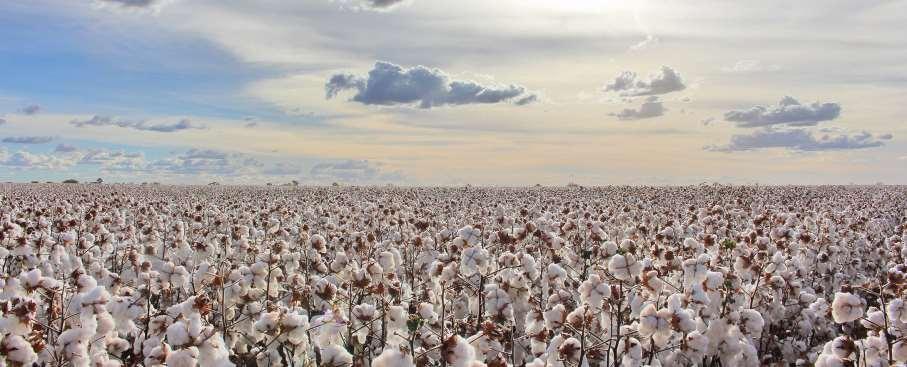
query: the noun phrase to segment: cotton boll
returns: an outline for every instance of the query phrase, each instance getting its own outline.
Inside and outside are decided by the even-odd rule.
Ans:
[[[898,320],[907,323],[907,302],[900,298],[895,298],[890,300],[886,308],[889,318],[893,320]]]
[[[175,350],[169,353],[166,358],[166,363],[168,367],[195,367],[198,365],[199,351],[197,347],[192,347]]]
[[[624,255],[618,254],[612,257],[608,264],[608,269],[612,274],[616,278],[624,281],[628,281],[639,274],[642,268],[641,264],[637,260],[633,254],[628,254]]]
[[[320,347],[320,351],[322,358],[322,364],[326,366],[347,367],[352,365],[353,360],[353,356],[342,347],[342,346],[334,344],[335,345],[328,345]]]
[[[600,276],[596,274],[593,274],[580,285],[579,289],[581,301],[595,308],[601,308],[603,303],[604,299],[609,298],[611,294],[611,287],[602,280]]]
[[[168,326],[166,333],[168,343],[176,347],[184,345],[189,343],[190,337],[187,329],[187,325],[182,321],[178,321]]]
[[[399,349],[391,348],[387,348],[378,356],[372,361],[372,367],[415,367],[409,354],[405,353]]]
[[[761,314],[757,311],[752,309],[745,309],[740,312],[740,327],[742,332],[754,340],[758,340],[763,331],[764,321]]]
[[[831,306],[833,319],[837,323],[845,323],[854,321],[863,316],[863,304],[861,299],[857,296],[850,293],[838,292],[835,296],[834,300]]]
[[[384,271],[384,272],[393,273],[396,267],[396,263],[394,254],[388,251],[385,251],[378,254],[378,263]]]
[[[442,356],[451,367],[472,367],[475,360],[475,350],[464,338],[458,335],[454,335],[443,342],[442,349]]]
[[[0,350],[4,351],[6,360],[14,365],[29,366],[38,361],[38,356],[34,351],[31,344],[21,336],[12,334],[4,336],[0,342]]]

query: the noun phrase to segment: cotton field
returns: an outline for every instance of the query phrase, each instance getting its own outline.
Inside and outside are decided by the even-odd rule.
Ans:
[[[367,366],[531,367],[590,366],[761,366],[765,365],[886,366],[907,364],[907,188],[894,186],[757,187],[747,186],[509,188],[279,187],[186,187],[116,185],[0,184],[0,366]]]

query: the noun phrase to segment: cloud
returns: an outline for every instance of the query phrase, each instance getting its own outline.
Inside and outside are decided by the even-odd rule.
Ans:
[[[400,5],[406,2],[405,0],[362,0],[361,2],[365,7],[373,9],[382,10],[386,10],[391,9]]]
[[[266,175],[280,176],[293,175],[301,175],[303,172],[302,168],[292,164],[283,162],[279,162],[270,167],[265,168],[262,173]]]
[[[776,106],[755,106],[745,110],[737,110],[726,112],[724,116],[725,121],[735,122],[738,127],[748,128],[770,126],[780,124],[787,124],[791,126],[814,126],[821,122],[835,119],[840,116],[841,106],[837,103],[825,103],[815,102],[805,106],[791,96],[784,96]]]
[[[62,144],[58,144],[54,151],[54,152],[59,153],[66,153],[77,152],[78,148],[72,145],[61,143]]]
[[[732,66],[720,68],[722,71],[728,73],[749,73],[773,71],[777,71],[781,69],[779,65],[771,64],[766,64],[759,60],[739,60]]]
[[[835,134],[823,133],[818,137],[808,130],[799,128],[782,130],[766,128],[755,131],[751,134],[732,136],[729,144],[724,146],[706,146],[706,150],[723,152],[746,151],[773,148],[784,148],[789,150],[800,151],[850,150],[877,147],[884,145],[883,140],[891,140],[891,134],[885,134],[877,136],[865,131],[854,134]]]
[[[421,65],[410,68],[405,68],[391,63],[378,61],[365,78],[347,73],[333,75],[325,85],[326,98],[333,98],[346,89],[357,91],[351,100],[362,104],[388,106],[417,104],[421,109],[448,105],[489,104],[513,101],[524,104],[533,102],[537,98],[520,85],[482,85],[474,81],[460,80],[453,80],[440,69],[431,69]]]
[[[42,111],[42,107],[38,105],[30,105],[22,108],[18,111],[26,115],[35,115]]]
[[[172,0],[94,0],[96,4],[102,7],[109,6],[127,10],[148,10],[153,12],[157,11]]]
[[[150,163],[144,170],[160,173],[177,174],[208,174],[230,176],[258,173],[264,165],[254,158],[243,154],[222,152],[213,150],[199,149],[191,149],[186,152]]]
[[[662,102],[655,96],[650,96],[645,99],[641,106],[637,109],[624,109],[620,112],[611,114],[609,115],[618,117],[618,119],[627,121],[632,120],[637,120],[658,117],[663,115],[666,110]]]
[[[659,73],[651,75],[648,80],[640,79],[635,72],[629,71],[625,71],[619,74],[612,83],[605,85],[604,92],[617,92],[624,96],[640,96],[659,95],[684,90],[686,85],[679,73],[669,66],[663,66]]]
[[[367,10],[380,12],[384,12],[392,10],[404,4],[412,2],[411,0],[331,0],[334,1],[338,1],[341,3],[342,7],[351,10]]]
[[[60,169],[69,167],[75,164],[74,160],[47,154],[35,154],[25,151],[20,151],[10,154],[4,149],[0,149],[0,166],[15,169]]]
[[[23,136],[21,137],[7,137],[2,140],[3,143],[22,144],[44,144],[53,141],[55,137],[47,136]]]
[[[7,120],[6,120],[2,118],[0,118],[0,126],[5,125],[3,124],[7,124]]]
[[[114,126],[124,128],[129,128],[137,130],[145,131],[162,132],[166,133],[194,129],[207,129],[205,125],[194,123],[188,119],[183,119],[173,123],[161,123],[153,124],[143,121],[116,120],[112,117],[95,115],[91,119],[85,120],[73,120],[69,123],[77,127],[94,126],[98,127],[103,126]]]
[[[650,34],[645,37],[645,39],[636,44],[630,46],[629,49],[631,51],[642,51],[654,47],[660,43],[660,39]]]
[[[382,164],[373,162],[366,160],[347,160],[345,161],[330,163],[319,163],[312,167],[310,171],[310,175],[317,180],[328,181],[337,181],[353,183],[371,183],[399,181],[403,179],[403,175],[397,171],[386,171]]]

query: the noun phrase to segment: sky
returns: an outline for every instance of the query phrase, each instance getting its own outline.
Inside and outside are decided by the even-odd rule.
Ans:
[[[16,0],[0,2],[0,181],[58,181],[69,178],[126,182],[263,184],[297,181],[303,184],[494,185],[677,185],[702,183],[819,184],[876,183],[907,184],[907,31],[907,1],[791,1],[423,0]]]

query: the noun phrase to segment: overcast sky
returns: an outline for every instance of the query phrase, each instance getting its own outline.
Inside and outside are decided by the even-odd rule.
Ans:
[[[907,1],[780,1],[436,0],[16,0],[0,2],[0,181],[94,179],[180,183],[345,182],[354,184],[513,185],[554,184],[692,184],[708,181],[735,183],[907,183]]]

